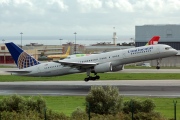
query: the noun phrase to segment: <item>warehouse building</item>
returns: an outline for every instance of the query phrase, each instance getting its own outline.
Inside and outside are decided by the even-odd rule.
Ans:
[[[135,42],[136,47],[142,46],[147,43],[148,40],[152,38],[152,36],[158,35],[159,37],[160,35],[160,39],[159,44],[165,44],[169,45],[174,48],[178,50],[180,50],[180,25],[178,24],[168,24],[164,25],[149,25],[135,26],[135,40],[136,44]]]

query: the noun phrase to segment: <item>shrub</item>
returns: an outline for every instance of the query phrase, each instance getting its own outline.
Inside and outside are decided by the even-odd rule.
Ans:
[[[124,108],[123,109],[124,113],[128,114],[128,113],[132,112],[132,109],[134,114],[135,112],[135,114],[139,112],[143,112],[148,113],[153,111],[155,107],[155,105],[153,101],[149,99],[143,100],[145,101],[140,101],[133,99],[132,100],[124,102]]]
[[[4,111],[0,113],[1,115],[0,114],[1,120],[45,120],[41,118],[40,118],[37,112],[31,111],[28,112],[28,114],[23,112],[19,112],[11,111],[13,112],[5,111]]]
[[[26,101],[26,106],[27,110],[33,110],[37,112],[42,114],[43,112],[44,114],[44,110],[46,107],[46,103],[44,99],[40,96],[36,97],[29,97]]]
[[[143,101],[142,104],[142,112],[146,112],[147,113],[152,112],[155,108],[156,107],[154,102],[152,100],[148,99],[147,99]]]
[[[11,95],[13,96],[2,98],[4,99],[0,100],[0,109],[1,113],[0,114],[1,120],[44,120],[45,115],[45,111],[46,105],[45,100],[40,96],[34,97],[30,97],[27,99],[24,98],[24,97],[17,95]],[[65,114],[61,113],[60,114],[58,113],[52,112],[51,110],[47,110],[46,115],[48,120],[69,120],[69,119]]]
[[[120,112],[115,115],[110,114],[106,115],[105,114],[103,115],[92,113],[91,114],[91,120],[131,120],[131,119],[128,115],[124,114],[121,112]]]
[[[11,96],[7,98],[7,97],[2,99],[0,102],[0,111],[7,111],[12,112],[13,111],[20,112],[25,110],[26,109],[25,106],[25,99],[22,97],[17,95],[13,95]]]
[[[90,108],[90,112],[98,114],[114,114],[118,113],[121,109],[122,101],[121,97],[119,96],[119,92],[117,88],[112,86],[104,86],[106,87],[98,86],[92,86],[90,91],[86,97],[86,103],[87,101],[86,108],[86,112],[88,112]]]
[[[140,112],[134,115],[134,120],[166,120],[166,119],[162,117],[159,113],[155,112],[146,113],[142,112]]]
[[[123,109],[124,113],[128,114],[128,113],[132,112],[133,109],[133,113],[137,113],[141,111],[142,109],[142,107],[141,102],[134,99],[130,100],[132,101],[128,101],[124,102],[124,106]]]
[[[88,114],[87,116],[86,112],[79,108],[78,108],[72,113],[71,118],[73,120],[87,120],[88,118]]]
[[[6,111],[13,112],[11,111],[18,112],[26,112],[30,110],[31,111],[35,111],[42,114],[44,112],[44,108],[46,108],[46,104],[42,97],[38,96],[39,97],[33,97],[26,99],[24,97],[17,95],[11,95],[13,96],[2,98],[4,99],[0,100],[0,111]]]
[[[133,99],[132,100],[124,102],[124,105],[123,112],[129,115],[129,116],[133,115],[131,113],[133,109],[134,116],[134,120],[167,120],[161,116],[158,112],[154,112],[155,106],[154,102],[152,100],[148,99],[144,100],[145,101],[140,101]]]
[[[51,110],[47,110],[47,115],[46,113],[47,118],[46,116],[47,120],[69,120],[69,116],[68,118],[64,113],[58,113],[54,112]]]

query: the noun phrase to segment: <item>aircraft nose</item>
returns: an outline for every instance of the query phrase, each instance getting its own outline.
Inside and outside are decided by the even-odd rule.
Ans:
[[[175,55],[179,53],[178,52],[176,49],[173,49],[173,52]]]
[[[172,53],[176,55],[178,54],[178,51],[177,50],[173,48],[172,50],[171,48],[171,53]]]

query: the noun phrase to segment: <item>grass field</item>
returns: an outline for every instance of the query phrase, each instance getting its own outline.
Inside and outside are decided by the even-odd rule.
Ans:
[[[178,73],[100,73],[102,74],[97,74],[101,76],[100,80],[163,80],[170,79],[179,80],[180,78],[180,74]],[[6,75],[0,75],[0,82],[9,81],[74,81],[83,80],[86,76],[86,74],[84,73],[80,74],[74,74],[61,76],[47,77],[30,77],[24,76]]]
[[[66,115],[70,115],[77,107],[82,108],[84,111],[85,109],[85,96],[57,96],[59,97],[51,96],[47,96],[43,98],[47,101],[46,102],[48,107],[49,108],[58,112],[62,112],[66,114]],[[173,118],[174,116],[174,105],[173,100],[176,100],[177,102],[177,120],[180,120],[180,113],[179,115],[180,107],[180,98],[159,98],[155,97],[155,98],[152,97],[148,99],[152,99],[156,105],[156,107],[155,111],[159,112],[164,116],[167,118]],[[123,101],[125,101],[129,100],[133,98],[140,100],[144,100],[148,98],[146,97],[123,97]]]

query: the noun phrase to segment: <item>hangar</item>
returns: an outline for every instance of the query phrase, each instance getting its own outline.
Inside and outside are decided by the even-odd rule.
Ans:
[[[151,37],[156,35],[160,36],[160,39],[159,44],[165,44],[169,45],[174,48],[178,50],[180,50],[180,24],[166,24],[164,25],[149,25],[135,26],[135,41],[136,41],[135,45],[136,47],[143,46]]]

